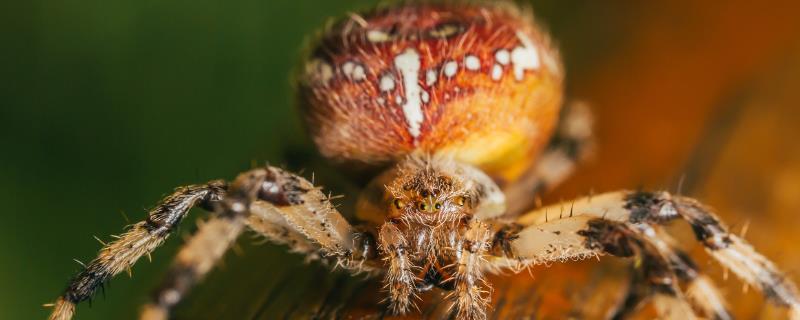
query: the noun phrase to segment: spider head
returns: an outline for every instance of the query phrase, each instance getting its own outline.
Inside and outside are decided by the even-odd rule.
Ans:
[[[413,154],[371,182],[360,196],[357,205],[357,214],[360,219],[373,222],[378,225],[388,221],[399,222],[404,225],[414,224],[420,227],[436,227],[446,224],[455,225],[468,221],[474,215],[493,215],[503,212],[505,199],[501,190],[482,172],[476,168],[456,161],[449,156],[432,156]]]
[[[403,220],[407,222],[419,223],[433,227],[446,223],[458,222],[471,215],[470,204],[471,192],[461,177],[451,171],[446,171],[430,165],[418,166],[412,162],[399,169],[397,175],[388,188],[388,194],[390,198],[389,218]]]

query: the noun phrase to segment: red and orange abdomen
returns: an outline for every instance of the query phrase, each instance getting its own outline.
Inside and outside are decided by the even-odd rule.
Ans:
[[[416,150],[432,153],[447,153],[464,162],[478,166],[491,175],[512,181],[528,166],[547,141],[557,119],[562,96],[562,71],[558,55],[546,35],[534,25],[531,18],[510,5],[425,5],[417,4],[376,11],[362,16],[352,15],[325,31],[312,49],[300,77],[300,91],[309,130],[322,155],[338,161],[377,165],[396,160]]]

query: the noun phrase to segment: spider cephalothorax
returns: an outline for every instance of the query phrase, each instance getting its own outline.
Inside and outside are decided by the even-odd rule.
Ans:
[[[323,155],[341,165],[386,169],[367,184],[358,198],[354,215],[359,225],[353,225],[339,213],[331,198],[312,182],[290,172],[269,165],[240,174],[231,184],[219,181],[179,188],[153,209],[147,219],[136,224],[102,249],[98,257],[74,278],[55,304],[51,319],[70,319],[77,303],[89,299],[103,283],[158,247],[195,205],[214,212],[179,252],[172,268],[141,315],[145,319],[163,319],[246,229],[312,258],[326,259],[348,270],[382,275],[390,312],[409,313],[419,292],[436,289],[447,291],[448,310],[436,314],[464,319],[486,319],[491,287],[483,274],[503,270],[518,271],[527,266],[606,255],[637,259],[628,290],[619,294],[620,305],[610,314],[614,319],[624,318],[652,300],[662,317],[673,319],[731,318],[719,293],[686,254],[682,252],[661,226],[677,219],[687,222],[709,255],[762,293],[774,304],[788,308],[792,317],[800,320],[800,301],[794,284],[742,239],[730,233],[710,209],[695,200],[662,192],[610,192],[524,212],[534,206],[538,195],[564,180],[587,149],[591,122],[584,107],[574,103],[561,110],[563,73],[556,50],[530,17],[509,3],[453,2],[435,3],[402,3],[359,15],[354,13],[325,30],[310,50],[299,76],[299,91],[310,134]]]
[[[385,260],[389,267],[386,272],[385,281],[390,301],[390,308],[396,312],[406,312],[413,304],[412,298],[419,292],[426,291],[436,287],[446,290],[457,290],[457,285],[476,290],[467,303],[485,306],[487,285],[481,281],[480,273],[471,274],[469,282],[459,278],[467,277],[466,268],[480,268],[480,258],[462,260],[471,255],[467,252],[489,250],[491,232],[489,226],[476,221],[503,212],[504,195],[490,178],[477,169],[443,156],[412,155],[375,179],[369,186],[359,201],[359,212],[362,219],[374,221],[378,227],[380,249],[386,254]]]
[[[386,188],[392,199],[392,213],[388,217],[406,224],[414,223],[419,224],[432,228],[436,228],[446,224],[453,224],[468,218],[472,213],[470,199],[475,196],[474,185],[455,172],[443,168],[439,162],[425,162],[418,160],[404,162],[405,167],[399,168],[396,176],[393,180],[391,185]]]

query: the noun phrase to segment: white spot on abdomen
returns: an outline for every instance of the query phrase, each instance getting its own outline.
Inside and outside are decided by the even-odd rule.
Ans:
[[[365,71],[363,66],[352,61],[346,61],[342,66],[342,71],[345,76],[355,81],[360,81],[365,79]]]
[[[368,41],[375,43],[385,42],[391,40],[392,37],[387,33],[383,31],[379,30],[369,30],[366,34]]]
[[[498,65],[500,64],[494,64],[491,71],[491,78],[494,80],[499,80],[502,78],[503,72],[502,66]]]
[[[390,74],[385,74],[380,78],[379,87],[380,90],[385,92],[393,90],[395,87],[395,82],[393,76]]]
[[[436,70],[435,69],[431,69],[426,72],[426,85],[428,86],[432,86],[437,81],[438,75]]]
[[[325,62],[320,59],[314,59],[308,63],[305,67],[306,69],[306,73],[309,77],[311,79],[319,84],[327,85],[329,81],[333,78],[333,67],[329,64]]]
[[[365,79],[365,72],[364,67],[352,61],[347,61],[342,66],[342,71],[345,76],[355,81],[360,81]]]
[[[495,54],[495,58],[497,62],[498,63],[502,65],[507,65],[510,61],[510,54],[508,50],[504,49],[499,49]]]
[[[356,66],[353,71],[352,76],[353,80],[358,81],[364,80],[366,77],[366,73],[364,67],[360,65],[356,65]]]
[[[396,69],[400,72],[405,95],[405,103],[402,107],[403,112],[409,127],[408,128],[409,133],[416,139],[420,134],[421,123],[425,120],[422,110],[422,100],[421,95],[423,91],[419,83],[419,73],[421,65],[419,54],[413,49],[409,48],[399,55],[395,57],[394,62]]]
[[[474,71],[480,69],[480,59],[477,57],[473,55],[469,55],[465,57],[464,64],[466,68],[466,69]]]
[[[351,61],[347,61],[349,62],[345,62],[342,66],[342,69],[343,73],[349,77],[352,73],[353,70],[356,64]]]
[[[456,74],[458,69],[458,63],[454,61],[450,61],[444,64],[444,73],[448,78],[452,78]]]
[[[522,43],[523,46],[514,48],[511,53],[511,61],[513,64],[513,69],[516,80],[522,80],[524,76],[524,72],[527,70],[537,70],[540,64],[537,48],[534,45],[530,38],[521,31],[517,31],[517,36]]]

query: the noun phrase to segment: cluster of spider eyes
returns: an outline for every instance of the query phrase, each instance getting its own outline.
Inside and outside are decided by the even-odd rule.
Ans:
[[[434,196],[437,192],[432,193],[426,190],[424,190],[419,193],[421,200],[415,202],[413,205],[420,211],[432,213],[440,211],[445,205],[440,201],[434,201]],[[450,199],[444,200],[454,204],[459,207],[463,207],[468,202],[468,198],[465,196],[457,196]],[[396,197],[392,202],[395,209],[400,210],[405,208],[410,204],[405,201]]]

